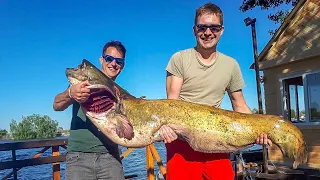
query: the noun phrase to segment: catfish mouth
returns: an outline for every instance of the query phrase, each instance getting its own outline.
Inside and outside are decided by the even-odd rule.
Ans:
[[[94,118],[95,119],[103,121],[108,121],[108,113],[111,111],[116,111],[116,113],[120,115],[119,121],[115,124],[113,124],[113,127],[108,127],[111,129],[117,134],[119,138],[125,138],[130,140],[134,137],[133,127],[131,123],[127,117],[117,110],[116,105],[118,101],[114,96],[112,92],[107,88],[100,87],[100,88],[95,87],[91,87],[90,90],[90,95],[87,100],[83,103],[81,103],[81,105],[84,110],[86,114]]]
[[[117,101],[111,92],[109,91],[105,88],[90,88],[90,95],[87,100],[83,103],[81,105],[83,109],[93,117],[99,119],[103,118],[103,116],[107,114],[110,110],[115,108],[116,102]]]

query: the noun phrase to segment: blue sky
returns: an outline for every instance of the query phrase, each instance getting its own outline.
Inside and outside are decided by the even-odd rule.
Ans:
[[[33,114],[49,115],[53,119],[57,120],[64,129],[69,129],[71,114],[71,107],[62,112],[54,112],[52,106],[55,95],[65,90],[68,85],[64,70],[68,67],[76,67],[85,57],[100,68],[99,59],[103,45],[110,40],[121,40],[127,49],[127,60],[125,68],[116,81],[135,96],[145,96],[149,99],[158,99],[166,97],[165,88],[165,68],[171,55],[179,50],[195,46],[195,39],[192,33],[195,11],[200,6],[208,2],[203,0],[191,1],[146,1],[130,1],[126,0],[118,1],[42,1],[38,0],[24,1],[16,1],[2,0],[0,4],[0,52],[1,82],[3,86],[0,90],[1,97],[0,128],[9,129],[9,125],[12,119],[19,121],[25,116]],[[264,47],[271,37],[268,33],[268,29],[273,29],[279,26],[268,20],[267,16],[270,12],[257,9],[243,13],[238,10],[243,0],[228,1],[218,0],[213,2],[220,6],[224,14],[225,31],[218,46],[218,50],[236,59],[240,64],[246,84],[244,94],[250,109],[257,107],[255,76],[254,71],[248,69],[253,60],[251,29],[243,24],[243,20],[248,16],[257,18],[257,27],[258,53]],[[226,109],[231,109],[228,97],[226,95],[222,107]]]

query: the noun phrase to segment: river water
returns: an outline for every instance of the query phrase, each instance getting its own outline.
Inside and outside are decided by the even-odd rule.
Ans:
[[[136,174],[138,177],[131,179],[138,180],[143,180],[147,179],[146,164],[146,153],[145,148],[136,148],[125,158],[122,160],[125,174],[126,175]],[[48,180],[52,179],[52,164],[47,164],[43,165],[25,167],[18,171],[17,175],[19,180],[44,180],[48,179]],[[35,148],[33,149],[16,150],[16,154],[17,160],[27,159],[31,158],[38,152],[43,148]],[[156,142],[155,146],[162,161],[165,166],[166,164],[166,158],[165,145],[161,142]],[[11,151],[0,151],[0,162],[10,161],[12,157]],[[62,162],[60,165],[61,180],[65,180],[65,175],[66,163]],[[4,178],[8,174],[13,170],[11,168],[6,170],[0,170],[0,179]],[[41,157],[51,156],[51,148],[44,153]],[[66,150],[60,147],[61,156],[66,154]],[[155,161],[154,168],[155,166],[155,174],[159,172],[159,169]],[[123,153],[126,151],[126,148],[120,147]],[[252,150],[257,149],[257,146],[249,149]],[[6,141],[0,141],[0,143],[4,143]],[[9,179],[13,179],[12,175]]]

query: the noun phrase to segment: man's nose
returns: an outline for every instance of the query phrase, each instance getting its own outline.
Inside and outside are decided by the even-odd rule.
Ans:
[[[113,60],[109,63],[113,66],[114,66],[118,65],[116,64],[116,60]]]
[[[211,35],[212,33],[210,29],[211,28],[206,28],[205,33],[204,31],[204,35]]]

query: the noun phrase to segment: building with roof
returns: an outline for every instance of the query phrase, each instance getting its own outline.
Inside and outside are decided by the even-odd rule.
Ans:
[[[320,168],[320,0],[300,0],[283,23],[258,56],[258,62],[259,68],[263,73],[263,82],[266,113],[269,114],[280,115],[293,122],[302,132],[308,146],[309,155],[307,164],[300,166],[311,168]],[[292,164],[292,161],[283,157],[281,151],[274,146],[268,150],[269,160],[275,163],[286,164]]]

